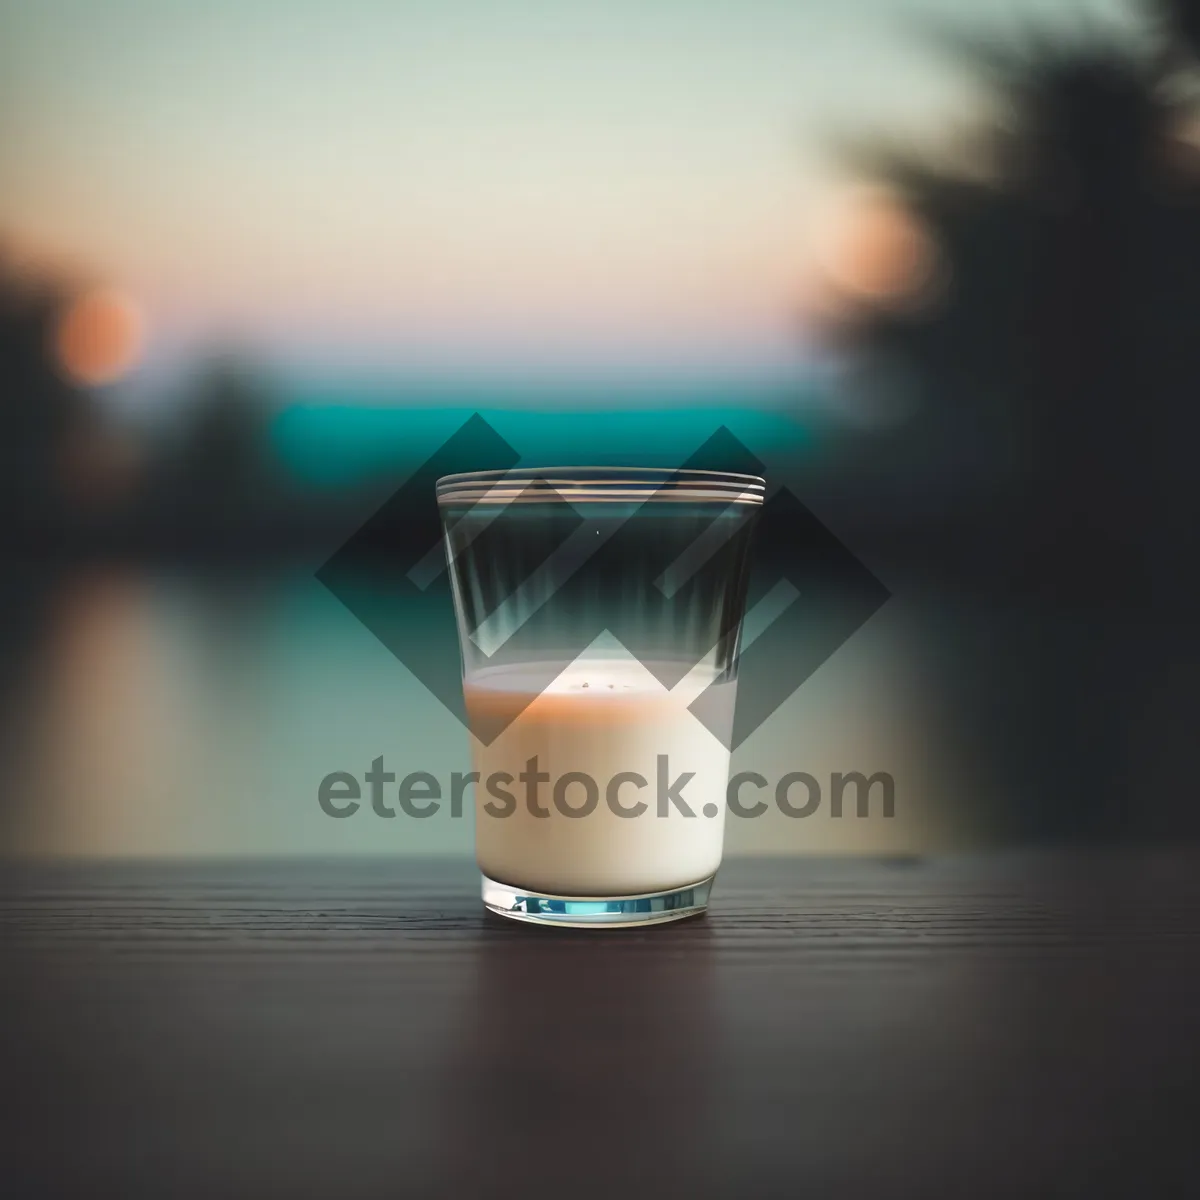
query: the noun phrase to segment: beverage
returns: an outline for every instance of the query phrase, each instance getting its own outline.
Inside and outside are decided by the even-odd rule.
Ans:
[[[581,897],[624,896],[666,891],[707,880],[716,872],[721,856],[730,751],[687,708],[705,686],[713,686],[720,710],[732,722],[736,681],[712,682],[712,671],[694,672],[669,691],[637,659],[578,659],[542,690],[547,668],[485,668],[464,680],[467,712],[475,729],[512,719],[489,746],[475,740],[477,861],[484,875],[495,881],[553,895]],[[535,771],[549,778],[535,783],[530,805],[530,782],[520,780],[536,757]],[[667,796],[684,775],[692,775]]]
[[[741,622],[745,608],[751,536],[763,501],[764,482],[758,477],[705,470],[628,467],[554,467],[447,475],[437,481],[462,662],[466,711],[473,733],[478,857],[483,902],[491,912],[521,920],[584,927],[634,925],[673,920],[702,913],[721,857]],[[701,697],[705,721],[688,710]]]

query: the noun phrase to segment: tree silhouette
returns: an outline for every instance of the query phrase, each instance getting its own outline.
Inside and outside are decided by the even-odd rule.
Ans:
[[[86,396],[57,373],[50,351],[53,327],[67,296],[66,288],[47,281],[34,281],[11,264],[0,244],[0,525],[3,533],[44,547],[46,538],[68,515],[69,498],[64,485],[64,455],[73,437],[86,427],[92,412]]]
[[[157,544],[169,552],[218,552],[263,549],[264,527],[278,499],[276,489],[278,482],[268,451],[267,430],[272,392],[247,358],[227,350],[210,354],[179,398],[182,416],[171,445],[160,448],[143,503]]]
[[[1111,831],[1156,819],[1137,803],[1138,730],[1179,646],[1177,631],[1196,600],[1190,551],[1200,510],[1194,464],[1200,384],[1200,171],[1196,169],[1195,4],[1163,4],[1141,38],[1093,29],[1059,41],[1035,34],[1004,42],[942,29],[937,36],[991,84],[999,117],[977,133],[972,148],[987,161],[960,172],[890,150],[874,162],[926,224],[947,265],[949,280],[937,303],[909,311],[868,311],[847,334],[850,353],[900,362],[919,383],[926,407],[894,452],[915,462],[917,443],[936,443],[951,469],[981,447],[1000,481],[989,507],[959,513],[981,555],[973,564],[998,602],[1033,603],[1038,614],[1029,634],[981,642],[959,680],[958,706],[990,746],[994,765],[1033,828]],[[964,570],[957,543],[941,555],[946,573]]]
[[[950,285],[938,306],[915,312],[871,312],[850,335],[853,350],[901,360],[920,382],[931,414],[921,437],[952,428],[964,439],[986,442],[1009,469],[1009,505],[1003,510],[1012,568],[1052,589],[1092,589],[1115,565],[1141,558],[1162,522],[1175,526],[1183,504],[1177,439],[1167,430],[1200,380],[1200,355],[1189,324],[1200,303],[1200,193],[1191,148],[1180,137],[1196,106],[1178,86],[1180,53],[1166,54],[1162,41],[1134,44],[1093,32],[1060,46],[1035,37],[1007,46],[956,34],[942,37],[992,80],[1008,119],[978,140],[991,159],[990,182],[977,182],[893,153],[881,164],[931,230],[949,267]],[[1117,585],[1133,589],[1155,579],[1127,570]],[[1170,571],[1168,558],[1159,554],[1153,565]]]

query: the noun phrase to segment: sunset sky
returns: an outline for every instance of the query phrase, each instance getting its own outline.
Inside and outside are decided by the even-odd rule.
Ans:
[[[806,247],[839,195],[829,142],[841,134],[884,131],[925,139],[965,122],[980,105],[968,73],[932,48],[922,23],[939,16],[1003,31],[1031,16],[1056,27],[1078,25],[1081,13],[1126,14],[1120,0],[612,0],[587,4],[561,0],[206,0],[0,0],[0,240],[77,266],[138,300],[146,315],[152,352],[170,355],[201,339],[233,336],[287,362],[410,364],[583,361],[770,367],[794,352],[797,298],[805,286]]]

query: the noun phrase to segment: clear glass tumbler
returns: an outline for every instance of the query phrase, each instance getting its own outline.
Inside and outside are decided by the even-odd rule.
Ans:
[[[437,484],[463,661],[465,703],[472,735],[477,849],[485,905],[496,913],[532,922],[586,926],[637,925],[677,919],[703,912],[721,859],[738,657],[752,530],[764,496],[761,478],[708,471],[605,468],[548,468],[447,476]]]

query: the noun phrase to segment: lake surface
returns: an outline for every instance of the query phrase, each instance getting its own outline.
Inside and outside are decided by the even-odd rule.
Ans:
[[[352,819],[331,819],[317,805],[318,784],[328,773],[345,770],[361,778],[376,757],[399,776],[421,769],[447,781],[451,772],[468,770],[468,736],[458,721],[313,578],[304,573],[233,579],[106,568],[68,573],[7,596],[5,622],[2,741],[6,799],[0,813],[0,851],[22,854],[114,855],[374,853],[470,854],[474,822],[442,811],[429,819],[381,818],[364,806]],[[826,804],[808,819],[789,819],[778,813],[728,822],[727,850],[790,853],[851,850],[908,853],[974,843],[989,836],[993,820],[977,779],[954,756],[922,646],[920,607],[893,600],[839,650],[735,754],[734,769],[759,771],[773,781],[789,771],[806,771],[827,782],[832,771],[890,772],[896,782],[896,816],[830,818]]]

